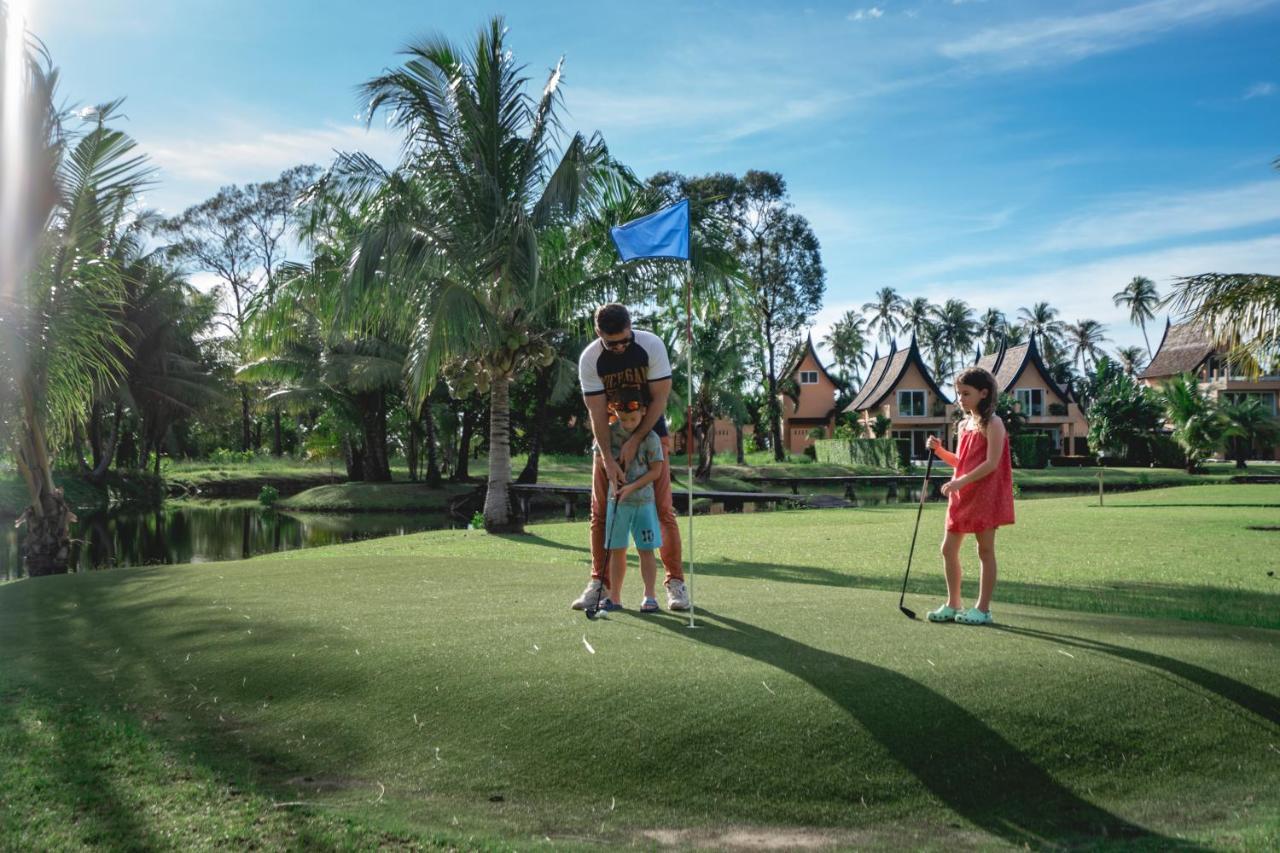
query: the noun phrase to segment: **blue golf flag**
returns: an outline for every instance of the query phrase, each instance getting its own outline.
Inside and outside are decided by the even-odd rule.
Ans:
[[[629,261],[639,258],[663,258],[688,260],[690,256],[690,228],[689,201],[685,199],[670,207],[610,229],[610,235],[623,261]]]

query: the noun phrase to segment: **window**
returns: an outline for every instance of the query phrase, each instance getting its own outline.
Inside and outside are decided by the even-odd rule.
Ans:
[[[898,408],[900,417],[925,417],[925,392],[921,390],[898,390]]]
[[[800,384],[805,385],[812,385],[818,383],[818,371],[800,371]]]
[[[1277,416],[1277,392],[1224,392],[1222,396],[1228,404],[1235,404],[1247,401],[1249,399],[1261,399],[1263,411],[1273,416]]]
[[[1044,415],[1043,390],[1038,388],[1021,388],[1015,390],[1016,401],[1020,404],[1022,414],[1026,416],[1039,416]]]

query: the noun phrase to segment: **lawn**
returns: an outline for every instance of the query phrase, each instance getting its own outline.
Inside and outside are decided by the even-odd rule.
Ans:
[[[23,581],[0,589],[0,848],[117,846],[130,837],[150,846],[338,846],[571,847],[600,845],[926,847],[1088,845],[1159,849],[1182,846],[1273,848],[1280,842],[1280,613],[1276,605],[1280,532],[1248,529],[1278,525],[1280,485],[1168,489],[1112,496],[1101,509],[1082,496],[1020,502],[1017,525],[1001,533],[995,630],[910,622],[897,612],[897,590],[916,512],[910,507],[724,515],[697,519],[696,629],[679,616],[619,614],[590,623],[566,607],[586,577],[585,524],[546,524],[514,537],[442,531],[213,565],[146,568]],[[943,507],[927,506],[907,603],[921,612],[941,599],[943,582],[935,553]]]

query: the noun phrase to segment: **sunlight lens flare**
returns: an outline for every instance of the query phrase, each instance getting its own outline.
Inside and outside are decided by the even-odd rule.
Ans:
[[[27,0],[9,0],[4,9],[3,79],[0,85],[0,310],[8,311],[3,306],[10,304],[15,293],[19,271],[17,262],[22,249],[19,245],[24,188],[28,183],[25,140],[23,127],[26,71],[25,62],[25,28]]]

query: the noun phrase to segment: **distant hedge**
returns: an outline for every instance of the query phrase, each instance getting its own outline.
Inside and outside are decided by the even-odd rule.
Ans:
[[[1048,435],[1037,433],[1016,435],[1010,437],[1010,446],[1012,466],[1020,468],[1035,468],[1042,469],[1047,467],[1051,453],[1051,440]]]
[[[856,438],[852,439],[829,439],[819,440],[814,443],[815,459],[820,463],[854,466],[860,465],[891,469],[897,469],[899,465],[899,452],[894,439],[888,438]]]

